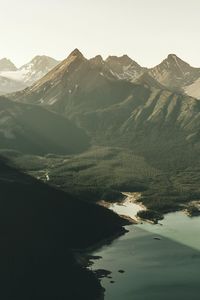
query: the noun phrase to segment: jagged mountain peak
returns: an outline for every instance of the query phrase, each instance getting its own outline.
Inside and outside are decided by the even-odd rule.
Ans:
[[[189,64],[180,58],[175,54],[169,54],[167,57],[161,64],[164,62],[164,63],[167,62],[169,64],[171,64],[171,66],[175,66],[179,68],[180,70],[180,67],[188,68],[192,68]]]
[[[0,62],[5,62],[12,63],[11,60],[5,57],[1,59],[0,58]]]
[[[122,64],[126,66],[131,64],[134,63],[135,63],[129,56],[125,54],[126,55],[118,56],[108,56],[108,58],[106,60],[107,63],[118,63]]]
[[[175,54],[169,54],[162,62],[150,70],[152,70],[158,68],[165,68],[170,69],[171,73],[172,71],[174,75],[175,72],[186,74],[185,73],[189,72],[198,71],[199,71],[199,69],[191,66],[191,65],[179,57]]]
[[[168,54],[167,59],[178,59],[176,58],[180,59],[179,58],[176,54],[172,53],[170,54]]]
[[[19,78],[21,75],[21,80],[27,84],[29,86],[33,84],[36,81],[40,79],[45,75],[52,69],[60,62],[51,57],[44,55],[36,55],[31,61],[24,65],[19,69]]]
[[[57,63],[58,65],[58,61],[51,57],[44,55],[38,55],[36,56],[29,62],[25,64],[21,67],[20,66],[20,70],[21,70],[28,67],[29,68],[31,67],[29,66],[38,67],[40,66],[42,69],[43,67],[48,68],[52,66],[54,67]]]
[[[35,62],[41,60],[50,61],[54,60],[52,61],[55,61],[55,59],[49,56],[45,55],[36,55],[31,61],[31,62]]]
[[[110,69],[112,73],[120,79],[124,79],[133,81],[139,77],[144,71],[144,70],[138,63],[133,60],[127,55],[123,55],[121,56],[109,56],[105,61],[105,62]]]
[[[99,62],[103,62],[103,59],[101,55],[96,55],[96,56],[90,59],[90,61],[93,61],[96,62],[94,61]]]
[[[77,66],[78,66],[87,60],[80,51],[77,48],[71,52],[68,56],[67,58],[62,61],[50,72],[43,78],[42,78],[41,82],[45,82],[45,81],[50,79],[54,80],[56,77],[57,79],[66,75],[69,71],[70,69],[70,73],[76,70]]]
[[[92,58],[89,60],[91,64],[97,66],[98,65],[99,66],[103,66],[105,63],[101,55],[96,55],[96,56]]]
[[[49,56],[43,55],[37,55],[34,57],[33,58],[31,61],[36,61],[42,59],[51,58]]]
[[[115,63],[122,65],[124,67],[133,66],[139,69],[142,68],[138,63],[128,56],[128,55],[125,54],[121,56],[108,56],[108,59],[107,57],[106,61],[108,64]]]
[[[76,89],[80,78],[84,77],[84,70],[85,63],[89,62],[88,61],[78,49],[75,49],[69,54],[67,58],[62,61],[58,64],[49,72],[39,80],[31,87],[30,91],[43,87],[46,89],[48,85],[54,86],[58,86],[63,84],[67,89],[69,93],[71,93],[75,85]]]
[[[66,69],[67,71],[70,65],[71,67],[73,63],[78,63],[78,64],[83,62],[87,60],[79,50],[79,49],[75,48],[77,49],[75,49],[67,56],[68,57],[59,63],[57,67],[55,71],[56,71],[56,73],[60,71],[61,72],[63,73]]]
[[[7,63],[8,67],[10,63],[11,67],[6,69],[5,67],[2,72],[2,70],[1,66],[3,63],[1,65],[2,60],[0,60],[0,76],[6,78],[7,78],[7,83],[9,79],[9,85],[8,83],[6,88],[5,84],[2,89],[1,84],[0,85],[0,90],[6,93],[17,91],[31,85],[35,82],[40,79],[44,76],[60,62],[48,56],[44,55],[37,55],[30,61],[22,66],[18,69],[17,70],[15,66],[13,67],[11,62],[5,60],[3,61]],[[13,84],[10,84],[12,80]]]
[[[16,71],[17,69],[17,68],[12,61],[7,58],[3,58],[1,59],[0,60],[0,72],[11,71]]]
[[[163,85],[170,88],[177,88],[179,89],[186,85],[190,84],[196,79],[200,76],[200,69],[192,67],[186,62],[180,58],[175,54],[169,54],[166,59],[165,59],[158,65],[151,69],[150,70],[149,72],[151,76]]]
[[[83,58],[84,56],[83,55],[77,47],[76,49],[75,49],[69,54],[68,58],[74,57],[78,57],[81,58],[79,57]]]

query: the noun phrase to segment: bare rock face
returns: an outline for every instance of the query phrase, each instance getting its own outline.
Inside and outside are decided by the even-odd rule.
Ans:
[[[124,55],[120,57],[114,56],[109,56],[105,61],[107,65],[115,76],[120,79],[126,79],[132,81],[136,80],[139,77],[144,73],[146,69],[142,67],[136,62],[126,55]]]

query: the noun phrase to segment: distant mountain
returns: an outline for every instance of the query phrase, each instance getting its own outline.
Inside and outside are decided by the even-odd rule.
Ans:
[[[39,106],[27,105],[19,103],[15,103],[5,98],[1,97],[0,100],[0,149],[14,149],[24,153],[41,154],[53,153],[64,154],[77,153],[86,149],[89,145],[89,140],[86,134],[65,118],[46,110]]]
[[[45,75],[59,63],[60,62],[48,56],[36,56],[28,63],[24,65],[20,68],[18,72],[21,74],[22,74],[23,82],[30,86],[31,85],[35,82],[40,79]]]
[[[37,56],[34,58],[28,63],[24,65],[17,70],[8,70],[6,73],[5,71],[0,73],[3,76],[16,81],[21,82],[25,85],[28,86],[32,85],[35,82],[40,79],[59,63],[58,61],[50,57],[46,56]]]
[[[6,58],[2,58],[4,59],[0,59],[0,95],[4,95],[3,94],[15,92],[24,89],[26,86],[26,84],[18,81],[13,78],[13,79],[6,76],[7,73],[15,73],[17,70],[16,66],[8,59]]]
[[[170,88],[178,89],[182,89],[184,86],[192,84],[196,79],[200,77],[200,68],[196,68],[192,67],[187,63],[182,60],[174,54],[170,54],[165,60],[155,67],[149,70],[149,74],[155,79],[163,85]]]
[[[0,72],[7,71],[16,71],[17,69],[15,65],[8,59],[6,58],[2,58],[4,59],[0,59]]]

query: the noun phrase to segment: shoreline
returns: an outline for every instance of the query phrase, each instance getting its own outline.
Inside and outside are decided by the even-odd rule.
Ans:
[[[127,214],[121,213],[118,211],[114,209],[112,209],[113,205],[114,207],[115,205],[121,207],[119,206],[127,207],[126,203],[127,204],[132,204],[138,206],[138,211],[143,210],[145,210],[144,211],[148,209],[141,201],[138,201],[141,197],[142,194],[139,192],[122,192],[121,194],[125,196],[123,200],[119,202],[112,202],[112,203],[105,200],[102,200],[97,203],[107,208],[112,210],[124,219],[128,220],[131,224],[138,224],[142,219],[137,216],[137,214],[136,214],[133,216]]]
[[[125,234],[129,231],[122,226],[121,230],[120,230],[114,234],[89,247],[82,250],[83,249],[72,249],[76,260],[77,264],[81,265],[84,268],[91,272],[99,283],[101,287],[98,298],[95,299],[98,300],[104,300],[105,290],[101,284],[101,279],[106,276],[104,273],[109,272],[111,272],[107,270],[103,270],[99,269],[99,274],[90,269],[90,267],[95,263],[91,260],[95,260],[100,259],[103,257],[92,255],[93,252],[101,248],[102,247],[107,246],[113,242],[116,239]],[[129,222],[129,223],[123,225],[125,226],[132,225],[134,225]]]
[[[133,225],[130,222],[129,223],[122,225],[122,228],[115,233],[114,233],[108,237],[103,239],[100,241],[86,248],[82,249],[72,249],[74,253],[79,254],[84,254],[89,253],[95,251],[101,247],[105,246],[103,245],[108,245],[117,238],[129,232],[128,230],[123,227],[125,226]]]
[[[167,211],[163,212],[162,212],[155,210],[155,212],[159,213],[161,218],[159,220],[159,218],[155,220],[146,218],[142,218],[136,215],[135,216],[134,218],[129,215],[127,215],[119,214],[115,209],[114,211],[121,216],[131,221],[133,220],[132,224],[137,224],[143,222],[147,222],[153,224],[157,224],[160,220],[164,219],[167,214],[176,212],[181,211],[189,217],[195,217],[200,215],[200,201],[192,200],[187,203],[183,204],[180,204],[179,210],[172,207],[172,208]],[[125,196],[125,197],[122,201],[113,203],[108,202],[104,200],[100,201],[100,205],[106,206],[107,208],[112,209],[112,206],[115,205],[122,206],[126,206],[127,202],[128,204],[130,203],[134,204],[138,206],[144,211],[150,210],[154,211],[154,210],[150,209],[141,201],[142,199],[142,193],[140,192],[122,192],[121,194]],[[189,212],[189,208],[192,206],[195,208],[197,208],[198,212],[192,213]]]

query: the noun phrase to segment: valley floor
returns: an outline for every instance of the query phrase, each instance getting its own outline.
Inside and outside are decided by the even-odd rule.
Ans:
[[[165,171],[157,168],[146,161],[144,157],[136,155],[133,151],[121,148],[105,147],[96,146],[81,154],[77,155],[48,155],[42,156],[24,155],[18,152],[12,151],[1,151],[1,154],[7,157],[16,167],[33,176],[57,188],[70,193],[78,199],[84,199],[93,202],[104,200],[109,202],[120,201],[125,198],[120,191],[135,192],[141,192],[141,202],[150,210],[157,211],[161,214],[173,211],[181,210],[186,207],[191,203],[200,199],[200,189],[199,185],[200,177],[200,166],[197,161],[196,166],[190,168]]]

